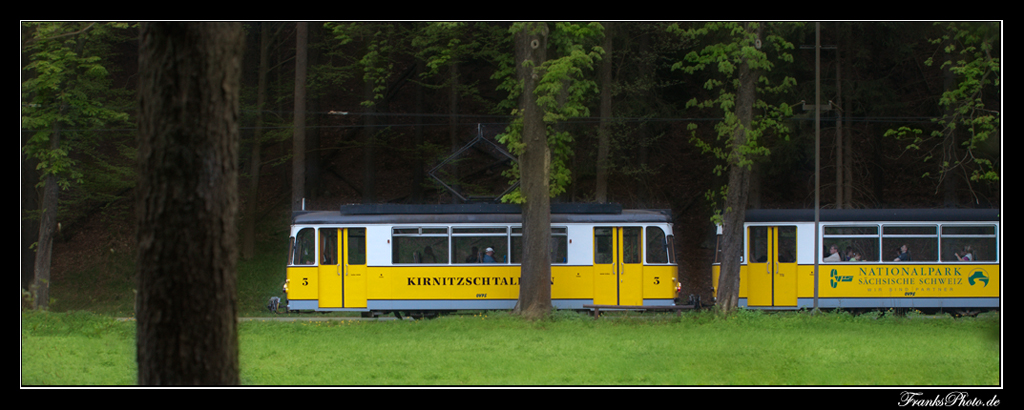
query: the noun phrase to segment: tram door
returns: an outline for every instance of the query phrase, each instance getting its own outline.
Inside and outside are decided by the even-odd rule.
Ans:
[[[796,227],[792,226],[748,226],[749,250],[747,265],[747,306],[773,307],[794,307],[797,303]]]
[[[595,291],[594,304],[617,305],[642,305],[642,278],[643,268],[641,256],[642,252],[642,227],[594,227],[594,243]]]
[[[366,228],[320,228],[319,308],[361,308],[366,307],[366,283],[365,279],[366,263]]]

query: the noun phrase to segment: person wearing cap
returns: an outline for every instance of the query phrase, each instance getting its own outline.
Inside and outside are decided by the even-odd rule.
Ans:
[[[489,247],[485,249],[485,254],[482,259],[483,264],[484,263],[497,263],[496,259],[493,257],[494,252],[493,248]]]

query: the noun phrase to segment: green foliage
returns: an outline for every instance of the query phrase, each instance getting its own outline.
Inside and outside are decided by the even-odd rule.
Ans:
[[[49,23],[23,22],[23,29],[26,33],[23,52],[28,62],[23,69],[22,94],[22,128],[29,136],[22,149],[26,157],[36,159],[42,180],[51,175],[56,176],[61,190],[69,190],[76,185],[86,184],[92,188],[76,193],[81,200],[98,200],[106,203],[121,196],[117,194],[134,184],[133,166],[134,150],[126,145],[132,142],[130,136],[120,136],[102,129],[130,127],[128,111],[133,102],[129,91],[112,89],[108,67],[113,44],[128,40],[127,23]],[[74,152],[90,158],[89,165],[81,165]],[[59,146],[52,143],[55,128],[60,130]]]
[[[999,175],[993,161],[987,158],[982,148],[991,137],[998,135],[1000,124],[1000,112],[988,108],[985,103],[986,95],[1000,92],[1000,57],[992,55],[992,50],[999,50],[1000,31],[999,22],[943,22],[934,24],[944,33],[937,38],[929,40],[931,44],[941,46],[941,52],[950,58],[943,57],[939,68],[949,70],[956,78],[956,83],[952,89],[944,90],[937,103],[948,115],[931,120],[939,127],[924,138],[923,130],[904,126],[886,131],[885,136],[892,137],[904,142],[907,150],[925,151],[924,162],[939,158],[937,180],[943,180],[950,172],[959,168],[969,172],[969,181],[984,182],[999,182]],[[965,136],[959,144],[963,151],[962,155],[953,155],[941,140],[953,137],[958,129]],[[927,66],[935,65],[935,56],[924,61]],[[931,177],[932,173],[926,172],[921,177]]]
[[[715,166],[713,173],[720,176],[733,166],[749,167],[770,155],[770,151],[761,138],[772,137],[788,140],[789,130],[784,120],[793,115],[793,107],[784,102],[773,102],[765,97],[777,98],[795,87],[796,79],[787,76],[775,81],[768,75],[775,66],[775,61],[791,63],[793,58],[789,51],[795,47],[781,35],[786,28],[797,23],[780,24],[768,23],[764,30],[766,34],[763,44],[755,31],[759,23],[710,22],[697,27],[684,28],[677,24],[670,25],[667,30],[685,40],[706,44],[703,48],[687,53],[683,60],[675,63],[672,68],[693,76],[704,71],[707,78],[702,85],[711,95],[704,99],[692,98],[684,107],[719,111],[724,119],[715,124],[716,141],[706,141],[697,136],[697,125],[692,123],[687,126],[692,133],[691,141],[705,153],[709,153],[723,162]],[[757,82],[757,97],[753,107],[756,114],[746,134],[745,144],[737,146],[733,144],[737,131],[743,127],[736,115],[736,93],[740,81],[734,72],[744,62],[760,73]],[[724,187],[720,192],[709,191],[707,196],[711,199],[727,194]]]
[[[437,74],[441,68],[453,63],[460,62],[476,53],[481,46],[481,42],[475,36],[469,35],[473,27],[469,23],[461,22],[432,22],[425,24],[411,42],[413,50],[417,50],[415,54],[424,61],[428,71],[419,74],[423,77]]]
[[[945,91],[939,101],[939,105],[954,112],[952,118],[942,118],[934,120],[942,127],[953,129],[959,127],[968,131],[968,137],[962,144],[974,161],[976,168],[972,169],[971,180],[999,181],[991,161],[973,156],[973,152],[983,143],[998,131],[1000,119],[1000,112],[987,109],[983,100],[984,92],[987,86],[992,86],[997,93],[1000,85],[1000,58],[992,56],[991,51],[999,45],[999,23],[943,23],[946,33],[941,38],[932,40],[932,44],[949,44],[943,49],[946,53],[957,54],[959,58],[944,62],[940,68],[947,68],[959,79],[956,88]],[[948,169],[958,164],[944,164],[943,168]],[[932,135],[941,136],[942,132],[936,131]],[[928,59],[925,64],[932,65],[932,59]]]
[[[547,126],[547,141],[551,152],[550,195],[554,197],[566,190],[571,178],[571,174],[567,162],[572,156],[573,135],[558,126],[573,118],[590,116],[590,112],[587,103],[597,92],[597,84],[589,74],[605,52],[597,44],[603,36],[603,27],[598,23],[555,23],[554,29],[550,31],[548,39],[548,59],[540,66],[533,69],[541,76],[535,91],[538,104],[544,113],[543,118]],[[522,115],[518,108],[523,85],[517,78],[513,60],[514,56],[499,59],[500,69],[491,77],[503,80],[498,89],[508,91],[509,97],[498,106],[510,111],[514,118],[503,134],[499,136],[499,141],[505,144],[514,155],[520,155],[524,146],[522,142]],[[502,198],[503,202],[522,203],[526,200],[518,188]],[[515,165],[504,173],[513,185],[519,178],[519,168]],[[522,29],[524,23],[515,23],[508,29],[509,45],[512,37]]]
[[[349,22],[345,23],[325,23],[325,27],[333,34],[336,45],[343,45],[353,41],[362,41],[363,53],[357,64],[361,71],[363,80],[373,84],[373,99],[361,102],[361,106],[370,106],[383,99],[386,91],[388,78],[394,69],[395,55],[404,51],[403,42],[406,34],[401,23],[382,23]]]

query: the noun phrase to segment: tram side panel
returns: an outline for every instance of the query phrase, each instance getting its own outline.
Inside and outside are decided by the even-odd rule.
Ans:
[[[818,295],[821,307],[879,308],[894,307],[998,307],[1000,283],[1000,268],[998,264],[960,264],[956,265],[900,264],[874,264],[866,265],[842,264],[820,264]],[[814,298],[814,265],[798,265],[797,282],[798,298],[804,306]],[[750,295],[748,266],[742,265],[740,275],[740,288],[739,297],[745,307]],[[721,265],[713,265],[713,287],[717,293]]]
[[[286,293],[291,310],[393,310],[512,309],[519,295],[520,264],[393,264],[391,226],[371,227],[366,227],[366,265],[359,291],[365,294],[366,304],[359,307],[324,302],[342,298],[342,291],[348,296],[354,283],[341,283],[340,277],[344,270],[318,264],[320,239],[302,237],[319,229],[297,227],[293,230],[300,243],[305,239],[306,244],[291,249],[303,255],[291,255],[287,270]],[[591,226],[570,227],[567,256],[563,263],[552,263],[552,299],[556,308],[580,309],[585,304],[594,303],[596,290]],[[642,304],[673,304],[678,267],[674,264],[643,265]]]
[[[818,282],[819,307],[832,308],[879,308],[902,307],[942,308],[999,308],[1000,266],[997,262],[991,264],[967,263],[942,264],[936,263],[884,262],[880,263],[819,263]],[[795,308],[813,307],[814,289],[814,263],[797,265],[797,297],[799,301]],[[751,294],[771,289],[751,289],[749,265],[743,264],[740,269],[740,285],[739,296],[741,306],[758,308],[749,302]],[[721,265],[716,263],[712,268],[714,292],[718,290]],[[771,304],[761,304],[765,308]]]
[[[819,266],[819,298],[837,300],[834,304],[852,307],[864,307],[859,305],[876,305],[880,307],[998,307],[1000,283],[1000,270],[998,264],[939,264],[895,262],[872,264],[823,264]]]

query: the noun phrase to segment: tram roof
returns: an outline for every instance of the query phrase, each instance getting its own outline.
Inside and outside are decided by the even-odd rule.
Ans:
[[[518,224],[522,223],[522,209],[519,205],[509,204],[450,204],[428,205],[378,204],[368,205],[344,205],[337,211],[302,211],[293,213],[293,224],[398,224],[469,223]],[[666,209],[644,210],[623,210],[619,204],[552,204],[551,223],[671,223],[671,211]]]
[[[928,221],[991,221],[996,222],[1000,220],[1000,213],[998,209],[820,209],[819,220],[828,222],[845,221],[911,221],[915,222]],[[814,221],[814,209],[757,209],[746,211],[746,222],[793,222]]]

